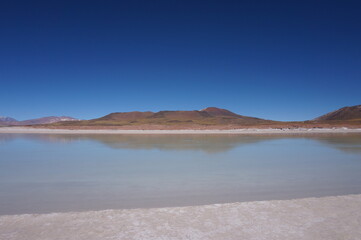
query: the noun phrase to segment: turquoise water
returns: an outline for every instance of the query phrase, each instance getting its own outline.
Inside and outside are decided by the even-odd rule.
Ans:
[[[361,134],[292,136],[196,135],[102,135],[0,134],[0,214],[40,213],[107,209],[179,206],[259,200],[285,199],[361,193]]]

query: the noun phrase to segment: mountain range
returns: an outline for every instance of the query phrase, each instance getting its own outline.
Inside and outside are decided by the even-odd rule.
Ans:
[[[78,121],[78,119],[66,116],[59,116],[61,117],[55,116],[51,116],[49,117],[45,117],[27,120],[19,121],[13,118],[9,117],[0,117],[0,126],[11,126],[18,125],[16,126],[23,125],[31,125],[48,124],[65,121]]]
[[[242,125],[267,124],[273,123],[275,121],[240,115],[227,110],[213,107],[209,107],[201,110],[185,111],[180,111],[138,112],[139,111],[131,112],[118,112],[109,114],[100,118],[75,122],[65,122],[53,124],[56,126],[94,126],[98,127],[109,126],[126,126],[151,128],[158,126],[162,128],[172,127],[189,128],[200,126],[219,126]]]
[[[44,125],[58,127],[107,127],[111,126],[120,127],[125,126],[145,128],[161,126],[161,128],[168,127],[182,127],[187,128],[200,127],[214,127],[225,126],[229,127],[250,126],[289,126],[324,125],[328,125],[332,124],[339,125],[361,125],[361,105],[355,105],[357,106],[345,107],[323,115],[312,120],[297,122],[286,122],[276,121],[241,115],[232,112],[228,110],[214,107],[209,107],[201,110],[185,111],[165,111],[153,112],[149,111],[143,112],[136,111],[130,112],[115,112],[99,118],[88,120],[80,120],[70,117],[47,117],[22,121],[18,121],[9,117],[0,117],[0,125]]]

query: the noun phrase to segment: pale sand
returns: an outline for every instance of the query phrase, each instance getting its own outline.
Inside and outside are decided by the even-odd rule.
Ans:
[[[221,130],[137,130],[101,129],[82,129],[80,130],[62,129],[30,128],[24,127],[0,127],[0,133],[12,133],[53,134],[293,134],[328,133],[361,133],[361,128],[356,129],[342,128],[281,128],[259,129],[243,129]]]
[[[52,214],[0,216],[0,240],[56,240],[60,239],[83,240],[104,240],[111,239],[128,240],[132,239],[137,240],[173,239],[180,240],[185,239],[250,240],[292,240],[296,239],[309,240],[352,240],[361,239],[361,195],[348,195],[344,196],[275,201],[268,201],[250,202],[184,207],[149,209],[111,210],[83,212],[57,213]]]

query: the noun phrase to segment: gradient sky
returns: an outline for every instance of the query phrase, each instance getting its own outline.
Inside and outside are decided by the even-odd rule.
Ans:
[[[211,1],[138,0],[126,1],[69,1],[65,0],[27,1],[5,0],[0,2],[0,115],[13,117],[19,120],[52,115],[67,115],[83,119],[96,118],[112,112],[153,110],[193,110],[213,106],[229,109],[239,114],[277,120],[307,120],[340,107],[361,104],[361,26],[360,1],[256,1]]]

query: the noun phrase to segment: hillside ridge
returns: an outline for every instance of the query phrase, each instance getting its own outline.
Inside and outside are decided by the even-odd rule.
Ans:
[[[361,105],[356,105],[354,106],[347,106],[336,110],[325,114],[314,119],[312,120],[317,121],[331,121],[350,120],[361,120]]]

